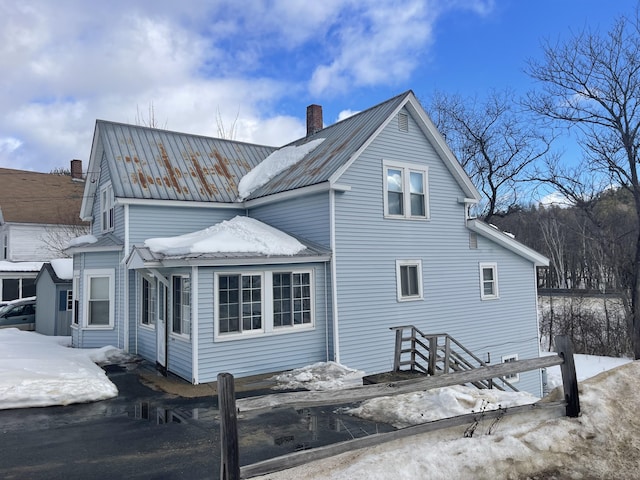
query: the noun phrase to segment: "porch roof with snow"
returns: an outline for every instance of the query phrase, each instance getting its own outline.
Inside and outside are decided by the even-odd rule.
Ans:
[[[143,246],[135,246],[125,262],[129,269],[172,267],[187,265],[211,266],[220,265],[249,265],[282,264],[317,262],[327,262],[331,256],[330,250],[297,237],[292,236],[252,218],[239,216],[200,231],[173,237],[147,239]]]

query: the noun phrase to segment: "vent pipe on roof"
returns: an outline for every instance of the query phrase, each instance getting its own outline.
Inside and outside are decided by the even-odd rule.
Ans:
[[[77,179],[81,180],[83,179],[82,170],[82,161],[77,159],[73,159],[70,163],[71,177],[75,180]]]
[[[322,106],[314,104],[307,106],[307,115],[306,119],[307,127],[307,136],[310,136],[319,131],[323,129],[323,119]]]

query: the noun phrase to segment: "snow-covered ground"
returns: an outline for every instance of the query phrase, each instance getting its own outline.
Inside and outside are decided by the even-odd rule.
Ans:
[[[266,480],[299,479],[496,479],[640,479],[640,416],[636,414],[640,408],[640,363],[622,359],[576,355],[575,360],[580,386],[581,417],[574,419],[564,417],[548,420],[517,422],[507,417],[490,427],[481,425],[471,437],[443,437],[433,433],[410,437],[375,447],[362,449],[262,477]],[[105,399],[118,395],[117,389],[95,363],[117,362],[123,359],[122,351],[111,347],[86,350],[68,348],[69,337],[49,337],[13,329],[0,330],[0,409],[67,404]],[[485,391],[457,386],[366,401],[346,413],[404,426],[445,417],[495,408],[535,402],[536,398],[526,394]],[[283,388],[303,387],[312,390],[343,388],[359,383],[363,373],[329,362],[310,366],[283,374],[277,379]],[[558,367],[548,368],[548,381],[552,387],[561,381]],[[560,397],[558,389],[551,396]]]

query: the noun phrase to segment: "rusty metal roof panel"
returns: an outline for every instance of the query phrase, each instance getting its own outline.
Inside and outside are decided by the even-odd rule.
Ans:
[[[97,128],[104,146],[116,197],[143,199],[199,201],[206,202],[234,202],[238,196],[237,183],[251,169],[267,157],[275,148],[145,127],[97,120]]]
[[[315,139],[324,138],[323,142],[292,167],[276,176],[263,186],[251,193],[249,200],[293,189],[325,182],[352,157],[405,100],[411,92],[404,93],[337,123],[325,128],[310,136],[295,141],[290,145],[300,145]]]

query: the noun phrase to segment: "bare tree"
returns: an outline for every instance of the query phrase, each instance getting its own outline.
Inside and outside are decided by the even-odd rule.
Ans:
[[[575,129],[586,156],[577,174],[589,172],[610,183],[627,188],[634,198],[636,220],[640,222],[640,184],[638,168],[640,140],[640,24],[637,12],[634,18],[621,16],[607,33],[588,30],[573,35],[565,42],[552,44],[546,43],[543,48],[544,60],[529,62],[528,73],[541,84],[541,89],[528,95],[527,105],[547,120]],[[640,360],[640,234],[636,236],[632,278],[629,286],[631,291],[632,338],[635,358]],[[578,203],[585,201],[584,190],[570,173],[553,165],[548,179],[559,187],[565,195]]]
[[[217,134],[219,138],[230,140],[235,140],[237,132],[237,124],[239,116],[239,108],[235,118],[228,129],[225,127],[224,122],[219,108],[218,106],[216,116]]]
[[[167,121],[165,120],[164,124],[160,126],[160,124],[156,117],[155,108],[153,102],[149,102],[148,111],[146,117],[140,110],[139,106],[136,104],[136,113],[135,124],[152,128],[160,128],[167,129]]]
[[[63,258],[70,256],[64,252],[69,245],[70,240],[77,237],[89,234],[90,230],[89,225],[81,221],[77,213],[67,212],[59,212],[54,222],[47,226],[40,237],[43,245],[43,249],[54,258]]]
[[[433,95],[429,108],[432,118],[476,186],[484,194],[485,200],[482,204],[480,214],[487,222],[500,210],[506,210],[517,203],[518,187],[527,180],[527,170],[531,164],[548,154],[550,147],[550,140],[537,132],[518,109],[518,104],[514,102],[514,93],[507,90],[501,92],[492,91],[483,102],[475,98],[463,98],[458,95],[447,95],[438,91]]]

